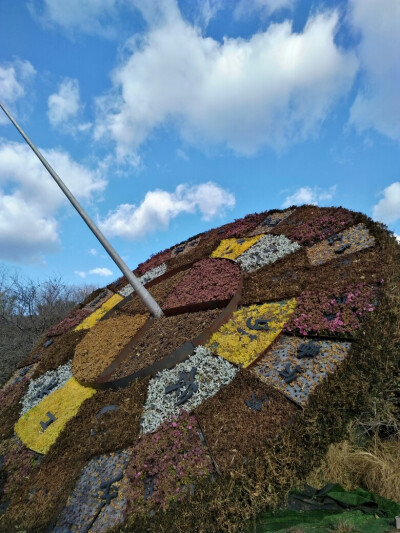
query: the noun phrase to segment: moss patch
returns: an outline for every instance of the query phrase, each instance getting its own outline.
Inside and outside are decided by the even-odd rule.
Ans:
[[[256,243],[263,235],[259,235],[257,236],[244,238],[234,239],[223,239],[217,248],[212,252],[211,257],[214,258],[224,258],[233,260],[237,258],[244,252]]]

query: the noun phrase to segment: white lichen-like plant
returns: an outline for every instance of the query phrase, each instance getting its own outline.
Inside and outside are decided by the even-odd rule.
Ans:
[[[243,270],[247,272],[255,271],[265,265],[273,263],[283,257],[300,249],[300,245],[296,242],[292,242],[286,237],[282,235],[271,235],[267,234],[260,238],[256,243],[237,258],[237,261]]]
[[[167,270],[166,264],[164,263],[150,270],[144,274],[139,278],[140,281],[143,285],[164,274]],[[133,288],[129,283],[119,291],[119,294],[125,298],[134,292]]]

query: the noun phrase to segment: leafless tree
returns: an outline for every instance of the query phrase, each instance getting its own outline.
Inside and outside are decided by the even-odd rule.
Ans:
[[[17,271],[12,273],[5,267],[0,264],[0,385],[5,381],[19,362],[27,356],[37,341],[51,326],[59,321],[91,292],[95,288],[91,286],[75,286],[65,284],[60,276],[55,276],[44,282],[38,283],[31,279],[22,277]]]

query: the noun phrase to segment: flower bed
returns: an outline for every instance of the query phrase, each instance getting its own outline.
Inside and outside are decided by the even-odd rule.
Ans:
[[[339,290],[349,285],[360,283],[373,284],[377,284],[382,282],[382,264],[381,253],[375,249],[367,249],[357,252],[348,257],[343,258],[340,256],[335,259],[317,267],[310,268],[308,274],[306,288],[319,290],[323,288],[333,290]]]
[[[246,367],[256,360],[268,347],[280,333],[285,323],[293,312],[296,306],[296,299],[291,300],[261,305],[254,305],[247,307],[243,307],[233,313],[232,318],[215,333],[212,336],[206,346],[213,352],[233,363]],[[253,329],[257,320],[265,322],[259,325],[259,329]]]
[[[83,402],[89,397],[93,395],[96,391],[90,388],[81,386],[73,377],[63,387],[44,398],[39,404],[35,406],[29,411],[21,416],[15,426],[15,432],[24,444],[29,448],[39,453],[46,454],[68,421],[75,416]],[[46,423],[50,418],[47,413],[54,415],[55,419],[45,430],[40,422]]]
[[[204,240],[202,236],[198,245],[193,248],[187,249],[184,254],[178,254],[166,261],[167,270],[172,270],[176,268],[196,262],[201,260],[209,256],[218,244],[220,239],[205,239]]]
[[[298,209],[286,220],[273,230],[273,233],[286,235],[290,240],[298,242],[303,245],[310,246],[332,235],[341,231],[352,224],[355,218],[353,213],[342,208],[322,208],[306,206]]]
[[[55,337],[53,344],[49,347],[45,349],[42,348],[41,354],[36,361],[38,361],[32,377],[35,379],[50,370],[54,370],[66,363],[73,358],[76,347],[83,338],[87,334],[88,330],[81,330],[77,331],[71,331],[59,337]]]
[[[240,305],[246,305],[286,299],[298,296],[309,279],[310,270],[306,253],[304,247],[296,252],[279,260],[271,265],[267,265],[251,273],[245,273],[243,276],[243,285]]]
[[[162,280],[148,288],[148,290],[158,304],[162,307],[167,297],[175,288],[180,282],[186,274],[187,272],[183,270],[169,277]],[[133,299],[129,301],[119,308],[118,312],[125,313],[130,315],[141,314],[148,312],[147,308],[138,295],[134,295]]]
[[[59,518],[54,529],[54,533],[62,533],[66,531],[89,531],[93,533],[102,533],[121,524],[124,520],[127,503],[126,496],[126,484],[123,479],[125,468],[130,459],[131,450],[124,450],[93,458],[86,465],[78,482]],[[108,495],[114,495],[108,499],[104,500]]]
[[[305,335],[318,335],[351,336],[360,326],[360,318],[368,312],[374,311],[375,307],[374,303],[377,297],[378,290],[376,286],[357,284],[359,285],[348,286],[341,291],[322,290],[318,291],[304,291],[297,300],[299,305],[284,327],[284,332]]]
[[[150,270],[160,266],[163,263],[168,260],[171,256],[171,249],[167,249],[151,256],[148,260],[138,265],[137,270],[139,275],[143,275]]]
[[[28,388],[28,381],[24,376],[20,381],[12,382],[0,389],[0,440],[6,439],[12,436],[15,422],[16,423],[19,417],[20,407],[20,401]]]
[[[184,343],[202,333],[219,315],[221,311],[215,310],[187,313],[181,315],[166,317],[153,321],[147,331],[133,347],[127,357],[111,375],[112,380],[132,374],[162,359],[184,344]]]
[[[283,235],[276,236],[274,235],[264,235],[252,246],[237,258],[237,261],[243,270],[247,272],[252,272],[268,264],[273,263],[287,255],[288,255],[300,249],[300,245],[296,242],[292,242]]]
[[[258,235],[262,233],[264,234],[273,231],[276,226],[281,222],[287,218],[293,213],[294,213],[295,209],[288,209],[281,211],[274,211],[265,213],[262,222],[253,230],[247,236],[253,236]]]
[[[215,250],[211,254],[211,258],[221,258],[230,259],[234,260],[255,244],[262,236],[262,235],[252,237],[233,239],[223,239]]]
[[[189,306],[191,310],[195,310],[199,306],[225,306],[236,292],[241,278],[240,268],[234,263],[224,260],[208,258],[198,262],[189,270],[180,282],[167,298],[163,304],[163,308],[167,313],[182,311],[185,307]]]
[[[25,445],[15,436],[11,438],[3,441],[0,444],[1,471],[4,483],[0,483],[0,500],[8,502],[24,485],[29,479],[31,475],[40,464],[41,460],[41,456],[27,449]]]
[[[48,395],[64,386],[67,381],[72,378],[72,366],[71,361],[61,366],[58,369],[49,371],[36,379],[30,379],[28,389],[22,400],[22,404],[21,415],[29,411],[33,407],[42,401]]]
[[[164,423],[157,432],[144,435],[140,441],[133,447],[131,460],[125,473],[129,480],[127,497],[128,501],[128,512],[138,515],[143,515],[159,508],[166,510],[171,503],[183,500],[194,483],[200,478],[210,475],[213,470],[211,460],[203,443],[200,438],[200,430],[195,418],[185,413],[171,422]]]
[[[76,327],[75,331],[92,328],[100,319],[104,317],[104,315],[120,302],[124,299],[120,294],[115,294],[112,296],[95,311]]]
[[[255,375],[271,386],[279,390],[289,398],[304,407],[308,402],[309,396],[328,374],[334,372],[337,367],[345,358],[350,348],[350,342],[337,342],[321,340],[315,338],[306,340],[302,338],[286,336],[282,336],[279,340],[256,364],[252,369]]]
[[[172,249],[171,253],[171,257],[183,256],[187,254],[191,251],[198,245],[200,241],[200,237],[196,237],[198,238],[195,238],[179,244]]]
[[[212,231],[218,235],[220,239],[222,238],[227,239],[231,237],[242,237],[246,235],[259,225],[265,217],[265,213],[253,213],[255,214],[250,214],[240,219],[238,219],[233,222],[220,227]]]
[[[73,311],[65,318],[55,325],[50,328],[46,333],[47,336],[50,337],[64,334],[79,324],[87,317],[93,312],[86,308],[82,309],[76,309]]]
[[[320,265],[339,256],[346,256],[375,245],[375,240],[373,236],[372,237],[364,224],[359,224],[354,226],[307,249],[307,253],[309,260],[312,265]]]
[[[177,365],[172,370],[163,370],[150,380],[147,399],[144,409],[141,425],[143,433],[153,432],[164,422],[180,414],[182,410],[190,412],[210,397],[217,393],[219,389],[230,382],[239,370],[223,359],[212,355],[210,351],[203,346],[199,346],[187,360]],[[189,375],[194,367],[195,371],[193,382],[194,386],[189,385],[186,389],[181,380],[181,374]],[[181,383],[182,387],[175,392],[166,394],[166,388],[172,384]],[[193,395],[180,405],[178,399],[183,399],[185,390],[192,390]]]
[[[195,413],[213,457],[221,471],[230,471],[240,467],[245,464],[250,454],[263,450],[269,446],[299,409],[281,394],[265,384],[248,370],[242,370],[229,385],[223,388],[213,397],[196,409]],[[246,401],[258,409],[250,408]]]
[[[97,380],[99,377],[108,367],[120,352],[131,340],[135,335],[144,325],[149,318],[149,314],[132,316],[124,315],[98,322],[88,333],[76,348],[73,363],[73,373],[77,380],[84,382],[91,382]]]
[[[164,274],[167,270],[166,264],[164,263],[148,271],[139,278],[139,281],[144,285],[149,282]],[[133,288],[129,283],[118,291],[121,296],[125,298],[134,292]]]

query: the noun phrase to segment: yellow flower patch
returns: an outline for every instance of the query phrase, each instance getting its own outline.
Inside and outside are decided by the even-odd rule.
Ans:
[[[75,331],[86,329],[89,329],[95,325],[103,316],[120,302],[124,299],[120,294],[115,294],[105,302],[100,308],[95,311],[81,322],[75,329]]]
[[[279,334],[282,330],[283,326],[295,309],[297,304],[296,299],[292,299],[279,302],[243,307],[233,313],[231,320],[221,327],[211,338],[207,346],[211,350],[233,363],[246,367],[258,358],[269,346]],[[257,318],[260,322],[258,324],[259,329],[255,329]],[[264,321],[267,321],[267,329],[261,329],[266,326]]]
[[[46,397],[37,405],[21,416],[15,426],[15,432],[24,444],[32,450],[43,454],[47,453],[51,446],[56,440],[68,421],[76,415],[82,403],[96,393],[95,389],[82,386],[72,377],[63,387],[57,390]],[[40,423],[49,421],[48,412],[55,416],[56,420],[50,424],[44,431]]]
[[[227,239],[223,239],[220,243],[218,247],[211,253],[211,257],[216,258],[226,258],[234,260],[257,242],[263,235],[263,234],[252,237],[235,239],[236,238]]]

